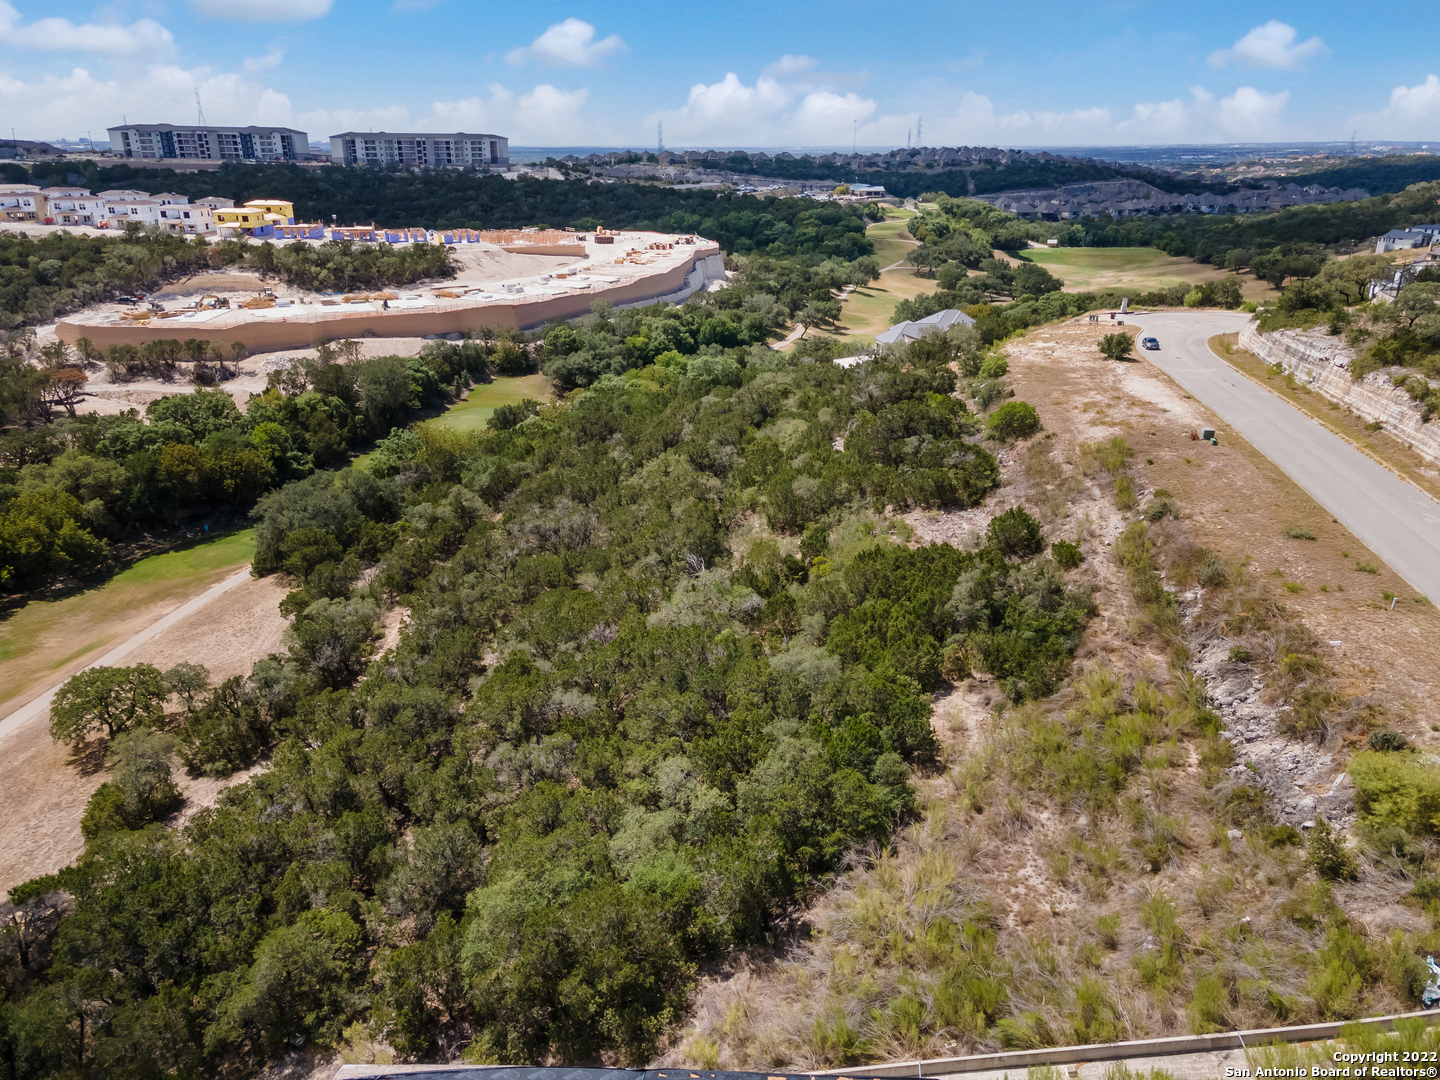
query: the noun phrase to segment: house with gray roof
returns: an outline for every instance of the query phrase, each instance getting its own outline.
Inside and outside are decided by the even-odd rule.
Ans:
[[[919,320],[909,320],[903,321],[876,335],[876,343],[880,346],[888,346],[898,344],[906,344],[938,332],[943,332],[958,326],[974,326],[975,319],[955,309],[945,309]]]

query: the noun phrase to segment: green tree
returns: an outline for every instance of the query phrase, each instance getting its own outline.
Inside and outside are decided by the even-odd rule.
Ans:
[[[18,591],[39,586],[62,574],[91,572],[105,565],[109,557],[109,547],[80,523],[83,513],[79,500],[67,493],[43,488],[22,491],[8,502],[0,516],[0,590]]]
[[[210,688],[210,673],[204,665],[187,662],[182,662],[165,671],[162,677],[166,691],[178,697],[183,701],[188,712],[195,712],[197,698]]]
[[[158,724],[163,718],[163,706],[168,693],[160,671],[147,663],[127,668],[99,667],[79,672],[60,687],[51,705],[51,738],[79,746],[99,732],[107,740],[138,726]]]
[[[1123,332],[1117,332],[1103,336],[1099,343],[1099,350],[1106,358],[1117,361],[1124,361],[1132,356],[1134,345],[1134,339],[1131,334]]]
[[[1009,401],[999,406],[990,416],[987,422],[987,434],[994,438],[1007,442],[1033,435],[1040,430],[1041,426],[1037,410],[1028,403],[1017,401]]]

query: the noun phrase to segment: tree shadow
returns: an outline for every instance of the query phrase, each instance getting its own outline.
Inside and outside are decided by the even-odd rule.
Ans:
[[[105,738],[98,738],[70,747],[70,755],[66,762],[66,766],[75,770],[80,776],[87,777],[95,776],[106,769],[105,761],[109,746],[109,740]]]

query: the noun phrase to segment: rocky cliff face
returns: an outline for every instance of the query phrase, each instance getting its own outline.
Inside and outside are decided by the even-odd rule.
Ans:
[[[1431,461],[1440,464],[1440,418],[1424,423],[1421,408],[1405,390],[1394,387],[1393,380],[1397,375],[1414,375],[1413,369],[1387,368],[1368,374],[1362,380],[1352,380],[1349,370],[1355,352],[1342,341],[1319,330],[1283,330],[1262,334],[1251,324],[1240,334],[1239,345],[1270,365],[1279,364],[1301,384],[1346,407],[1369,422],[1381,422],[1385,429]]]

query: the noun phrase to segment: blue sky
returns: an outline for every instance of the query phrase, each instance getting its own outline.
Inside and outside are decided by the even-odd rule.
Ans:
[[[517,145],[653,145],[661,121],[670,147],[791,146],[902,145],[922,114],[927,145],[1107,145],[1338,139],[1440,140],[1440,7],[1434,2],[1284,4],[1129,2],[1095,3],[766,2],[680,3],[476,3],[463,0],[214,0],[0,0],[0,121],[23,138],[78,137],[128,119],[194,123],[196,87],[210,122],[286,124],[320,139],[345,129],[482,130],[506,135]]]

